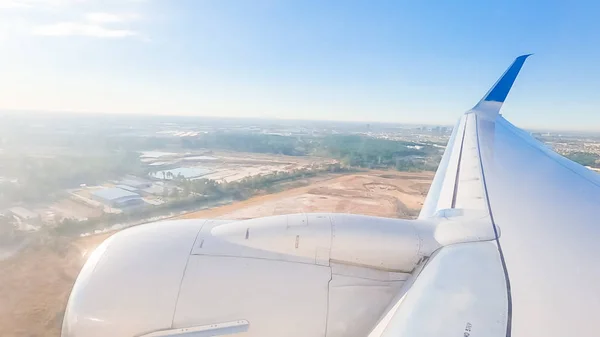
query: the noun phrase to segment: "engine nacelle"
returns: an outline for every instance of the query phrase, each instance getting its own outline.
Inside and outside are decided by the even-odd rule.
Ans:
[[[80,273],[70,297],[63,325],[63,336],[137,336],[220,335],[236,333],[242,336],[327,336],[366,336],[417,264],[439,247],[434,221],[404,220],[342,214],[296,214],[240,221],[198,220],[171,221],[142,225],[119,232],[102,244],[92,255]]]
[[[426,222],[344,214],[295,214],[239,221],[204,229],[199,237],[200,244],[193,249],[193,254],[241,256],[304,263],[311,263],[328,266],[331,262],[388,271],[410,273],[421,259],[438,247],[431,234],[432,226]]]

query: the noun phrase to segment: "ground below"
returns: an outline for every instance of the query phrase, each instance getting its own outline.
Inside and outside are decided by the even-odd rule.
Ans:
[[[64,310],[71,288],[80,269],[91,251],[113,233],[107,233],[78,239],[50,237],[42,237],[18,254],[0,262],[0,336],[59,336]],[[184,215],[179,218],[212,218],[243,219],[282,214],[309,212],[330,212],[349,213],[398,218],[412,218],[416,217],[422,205],[433,176],[430,172],[412,173],[389,171],[370,171],[359,173],[313,180],[310,184],[277,193],[260,196],[231,204]]]

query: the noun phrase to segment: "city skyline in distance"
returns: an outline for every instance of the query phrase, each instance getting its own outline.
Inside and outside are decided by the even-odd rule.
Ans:
[[[370,125],[375,126],[416,128],[421,127],[434,127],[438,126],[453,129],[455,123],[416,122],[363,120],[338,120],[325,118],[321,119],[264,117],[260,116],[256,117],[252,116],[248,117],[228,116],[202,115],[190,115],[167,113],[160,114],[136,113],[87,112],[63,111],[7,110],[0,109],[0,121],[8,116],[17,117],[24,117],[30,119],[36,119],[44,116],[54,120],[57,116],[69,119],[78,119],[82,120],[94,118],[134,122],[136,120],[152,119],[159,120],[164,123],[189,121],[200,122],[205,121],[221,123],[244,124],[254,124],[261,125],[274,124],[291,125],[298,124],[302,125],[311,124],[317,124],[322,126],[331,127],[347,125],[364,126]],[[593,128],[552,128],[534,127],[523,127],[526,131],[534,133],[542,133],[573,134],[597,136],[600,135],[600,129]]]

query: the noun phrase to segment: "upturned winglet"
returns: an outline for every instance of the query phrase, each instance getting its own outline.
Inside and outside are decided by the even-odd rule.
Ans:
[[[487,93],[470,112],[484,113],[487,115],[491,115],[495,117],[498,113],[509,92],[526,59],[532,54],[518,56],[511,65]]]

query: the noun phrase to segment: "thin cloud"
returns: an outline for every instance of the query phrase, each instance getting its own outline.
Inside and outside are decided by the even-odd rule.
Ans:
[[[139,2],[132,0],[121,0],[107,5],[101,0],[0,0],[0,38],[5,39],[11,36],[17,36],[22,34],[54,37],[65,36],[79,36],[99,38],[109,38],[113,39],[134,37],[146,41],[150,40],[140,33],[133,23],[141,18],[131,6],[120,4]],[[15,21],[26,22],[17,28],[13,28]],[[86,11],[86,9],[96,8],[99,10]],[[134,8],[141,9],[137,4]]]
[[[138,32],[132,30],[107,28],[97,24],[89,23],[65,22],[61,22],[55,24],[39,26],[33,30],[33,35],[52,36],[81,36],[101,38],[123,38],[139,36]]]
[[[70,21],[38,26],[33,29],[33,35],[52,36],[81,36],[101,38],[123,38],[140,36],[138,32],[133,30],[114,27],[115,24],[120,24],[132,21],[138,19],[140,15],[133,13],[123,13],[93,12],[84,15],[82,21]]]
[[[87,13],[85,16],[85,20],[92,23],[99,23],[97,24],[106,23],[119,23],[131,21],[139,19],[139,15],[134,13],[120,14],[101,12],[95,12],[93,13]]]
[[[80,4],[87,1],[83,0],[0,0],[0,9],[13,9],[28,8],[53,7],[72,5]]]

